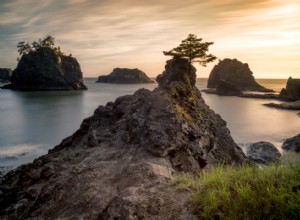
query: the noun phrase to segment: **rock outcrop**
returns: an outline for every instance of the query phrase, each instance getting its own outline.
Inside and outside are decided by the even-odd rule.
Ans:
[[[283,88],[280,93],[280,95],[284,97],[288,97],[293,99],[296,100],[300,100],[300,79],[294,79],[291,77],[290,76],[287,82],[286,87],[287,88]]]
[[[261,164],[266,164],[270,163],[279,162],[281,155],[279,151],[272,143],[261,141],[262,142],[258,142],[250,144],[246,150],[246,154],[249,159],[256,163]]]
[[[222,80],[221,80],[217,87],[216,92],[216,94],[223,96],[238,96],[243,94],[243,92],[234,85],[226,81]]]
[[[107,83],[126,84],[147,83],[153,83],[154,81],[149,78],[144,72],[138,69],[117,68],[116,68],[112,70],[114,71],[108,75],[99,76],[97,81],[95,82],[102,83]]]
[[[273,90],[267,89],[256,82],[253,76],[253,74],[249,67],[247,63],[243,63],[239,61],[236,59],[230,59],[226,58],[218,63],[219,64],[215,65],[211,72],[209,76],[207,88],[217,88],[220,82],[223,80],[227,82],[232,84],[241,90],[245,90],[265,92],[274,92]]]
[[[1,194],[0,201],[0,218],[23,219],[29,218],[52,219],[153,219],[179,219],[183,216],[190,216],[187,203],[191,191],[176,188],[171,181],[173,176],[182,172],[195,173],[202,169],[207,169],[221,162],[228,164],[241,164],[249,161],[232,138],[224,120],[205,104],[200,92],[195,86],[195,68],[188,73],[188,60],[175,58],[166,62],[165,71],[157,77],[158,87],[152,91],[141,89],[132,94],[120,97],[104,106],[99,106],[91,117],[84,120],[78,130],[71,136],[65,139],[46,155],[5,175],[0,185]]]
[[[8,68],[0,68],[0,82],[9,82],[12,74],[12,70]]]
[[[76,90],[87,89],[83,82],[83,75],[81,71],[80,66],[76,59],[74,57],[61,55],[57,54],[53,49],[49,48],[44,48],[39,50],[31,52],[22,56],[15,70],[13,71],[11,79],[11,84],[3,87],[4,89],[25,90],[39,90],[43,91],[52,90]]]
[[[300,151],[300,134],[297,135],[291,138],[285,140],[282,146],[282,150],[283,149],[287,151],[291,151],[299,153]]]
[[[266,106],[276,108],[282,109],[293,110],[300,110],[300,99],[299,101],[289,102],[277,104],[278,103],[269,103],[263,104]]]

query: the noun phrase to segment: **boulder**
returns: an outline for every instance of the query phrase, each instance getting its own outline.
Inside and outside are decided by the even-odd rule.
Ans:
[[[81,71],[80,66],[76,59],[70,56],[60,55],[50,48],[44,48],[39,50],[30,52],[29,54],[24,54],[21,58],[15,70],[13,71],[11,79],[11,84],[3,87],[4,89],[25,90],[37,90],[41,91],[56,90],[78,90],[87,89],[83,82],[83,75]]]
[[[144,72],[138,69],[117,68],[116,68],[112,70],[114,71],[108,75],[99,76],[97,81],[95,82],[102,83],[112,83],[123,84],[142,83],[153,83],[154,81],[149,78]]]
[[[293,99],[296,100],[300,100],[300,79],[294,79],[291,77],[290,76],[287,82],[286,87],[287,88],[283,88],[280,93],[280,95],[284,97],[288,97]]]
[[[217,87],[216,92],[216,94],[224,96],[238,96],[243,94],[243,92],[234,85],[233,84],[223,80],[221,80]]]
[[[0,82],[9,82],[12,74],[12,70],[8,68],[0,68]]]
[[[230,59],[226,58],[218,63],[219,64],[215,65],[211,72],[209,76],[207,88],[217,88],[220,82],[223,80],[227,82],[232,84],[241,90],[247,90],[265,92],[274,92],[273,90],[267,89],[256,82],[253,76],[253,72],[250,69],[247,63],[243,63],[239,61],[236,59]]]
[[[179,58],[168,60],[164,72],[157,77],[158,87],[152,91],[141,89],[130,95],[122,96],[104,106],[99,106],[91,117],[84,120],[78,130],[71,136],[65,139],[47,154],[37,159],[32,163],[22,166],[6,174],[0,184],[1,193],[0,200],[0,218],[19,219],[154,219],[162,220],[175,219],[189,212],[189,207],[190,190],[179,189],[172,184],[173,176],[185,172],[196,175],[201,169],[208,169],[217,165],[221,162],[225,164],[242,164],[248,162],[247,158],[239,147],[233,140],[224,120],[206,105],[199,90],[195,86],[195,68],[188,72],[189,61]]]
[[[291,138],[285,140],[282,146],[282,149],[289,151],[291,151],[299,153],[300,151],[300,134],[297,135]]]
[[[279,162],[281,155],[279,151],[272,143],[266,142],[260,141],[262,142],[257,142],[250,144],[251,145],[247,147],[246,152],[247,157],[251,160],[256,163],[262,164],[266,164],[270,163]]]

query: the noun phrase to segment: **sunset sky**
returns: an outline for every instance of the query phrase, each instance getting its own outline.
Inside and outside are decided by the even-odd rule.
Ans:
[[[56,42],[66,54],[71,53],[79,62],[85,77],[107,74],[117,67],[126,68],[139,68],[153,78],[164,70],[165,61],[170,57],[165,57],[161,51],[174,48],[191,33],[196,35],[206,41],[216,42],[210,48],[210,52],[221,59],[228,58],[236,58],[249,65],[256,78],[287,78],[291,76],[300,79],[300,0],[176,0],[42,0],[0,0],[0,67],[16,68],[18,55],[16,46],[19,41],[31,42],[50,34],[55,37]],[[218,60],[206,67],[198,67],[197,77],[208,77],[211,70]]]

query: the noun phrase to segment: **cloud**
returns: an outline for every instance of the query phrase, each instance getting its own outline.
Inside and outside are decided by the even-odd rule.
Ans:
[[[272,59],[279,60],[274,54],[280,50],[282,60],[291,59],[290,65],[295,65],[295,60],[299,60],[299,55],[293,48],[300,48],[299,37],[300,11],[299,4],[294,1],[264,0],[226,0],[222,1],[216,0],[207,1],[199,0],[151,0],[147,1],[133,0],[70,0],[66,1],[54,0],[41,1],[31,0],[24,1],[2,0],[0,10],[1,15],[0,24],[0,42],[6,55],[0,55],[0,65],[16,66],[16,46],[19,41],[27,41],[31,42],[50,34],[54,36],[58,45],[67,53],[72,53],[80,62],[85,73],[89,75],[96,75],[100,72],[109,72],[113,68],[120,65],[136,66],[144,70],[151,75],[155,75],[162,69],[167,58],[162,55],[162,50],[168,50],[176,46],[190,33],[203,37],[204,41],[212,41],[216,42],[211,47],[211,51],[220,57],[240,56],[246,63],[249,59],[258,71],[266,71],[261,62],[261,54],[268,54],[266,61],[270,63]],[[205,69],[201,69],[207,76],[210,66]],[[300,72],[299,67],[292,67]],[[280,69],[276,68],[277,73]]]

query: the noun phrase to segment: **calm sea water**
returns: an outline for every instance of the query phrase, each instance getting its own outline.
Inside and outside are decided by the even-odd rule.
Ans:
[[[104,105],[122,95],[131,94],[141,87],[152,90],[158,85],[154,84],[130,85],[99,84],[95,83],[96,78],[86,78],[85,83],[90,90],[84,91],[32,92],[22,92],[6,90],[0,90],[0,167],[12,168],[23,163],[30,162],[35,158],[47,152],[51,148],[60,143],[62,139],[70,135],[78,129],[83,119],[93,114],[93,111],[100,105]],[[235,97],[222,97],[214,95],[203,94],[205,101],[216,113],[220,114],[227,123],[232,135],[234,139],[242,148],[251,142],[262,141],[269,141],[273,143],[280,149],[283,139],[293,136],[300,133],[300,118],[296,115],[296,111],[279,110],[266,107],[261,104],[276,101],[272,100],[246,99]],[[278,91],[285,86],[286,80],[277,80],[263,79],[258,81],[265,86]],[[198,79],[197,86],[201,89],[206,87],[207,79]]]

